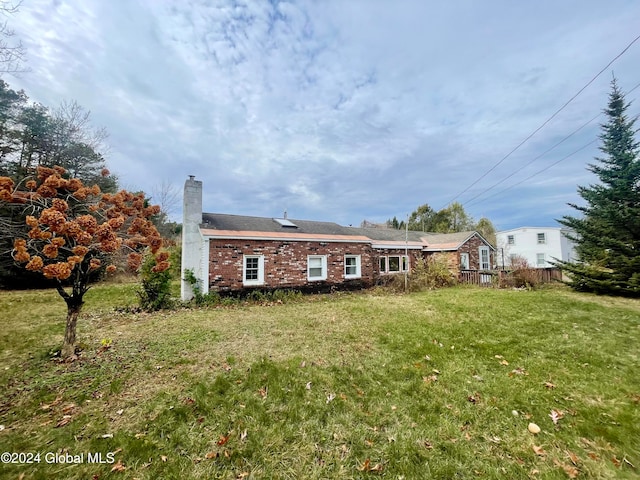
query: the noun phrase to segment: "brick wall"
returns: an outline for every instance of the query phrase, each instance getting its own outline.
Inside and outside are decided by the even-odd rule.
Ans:
[[[374,274],[371,245],[353,243],[265,241],[244,240],[222,240],[210,239],[209,282],[210,290],[228,291],[233,290],[241,290],[248,287],[243,285],[243,255],[264,255],[264,285],[260,288],[291,288],[315,285],[319,290],[323,286],[354,284],[365,286],[373,284]],[[307,281],[307,255],[327,255],[327,281]],[[361,279],[345,279],[344,270],[344,255],[361,255]]]
[[[481,240],[481,238],[475,235],[460,247],[456,255],[459,266],[460,253],[469,253],[469,268],[473,270],[479,269],[480,265],[479,254],[479,246],[489,246]],[[491,248],[489,253],[490,259],[490,268],[493,268],[494,260],[494,256],[495,254]]]
[[[209,261],[209,290],[226,291],[235,291],[247,288],[310,288],[320,290],[324,287],[341,286],[367,287],[373,284],[381,275],[379,269],[379,256],[404,256],[405,248],[375,250],[368,244],[351,243],[268,241],[246,240],[223,240],[211,239]],[[479,247],[486,244],[475,235],[456,252],[444,252],[440,255],[446,255],[448,265],[452,272],[458,274],[460,253],[469,253],[471,269],[479,269]],[[243,283],[243,255],[264,255],[264,285],[257,287],[246,287]],[[323,281],[307,281],[307,255],[327,255],[327,279]],[[361,255],[361,279],[344,279],[344,255]],[[409,268],[416,264],[417,258],[424,256],[422,250],[409,250]],[[490,254],[492,265],[494,254],[491,250]]]

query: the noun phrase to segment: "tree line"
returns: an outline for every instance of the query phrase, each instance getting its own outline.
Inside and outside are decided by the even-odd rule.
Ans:
[[[455,202],[440,210],[437,211],[427,204],[421,205],[409,215],[406,223],[404,220],[399,221],[396,216],[386,221],[386,227],[403,230],[406,228],[413,231],[418,231],[436,233],[452,233],[468,231],[476,231],[481,234],[484,238],[494,245],[496,244],[496,231],[494,225],[488,218],[484,217],[480,218],[477,222],[465,211],[463,206],[459,202]]]

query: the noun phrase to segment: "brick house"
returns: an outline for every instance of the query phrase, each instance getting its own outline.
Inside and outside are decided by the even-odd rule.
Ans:
[[[451,234],[436,234],[388,229],[346,227],[330,222],[244,216],[202,212],[202,183],[191,177],[185,183],[183,207],[182,274],[181,296],[185,301],[193,296],[189,283],[185,281],[185,270],[192,270],[203,293],[213,290],[224,292],[255,289],[295,288],[316,291],[334,287],[345,288],[361,288],[371,286],[382,276],[409,272],[418,258],[425,258],[435,254],[446,255],[450,270],[455,274],[462,269],[491,269],[494,248],[475,231]]]

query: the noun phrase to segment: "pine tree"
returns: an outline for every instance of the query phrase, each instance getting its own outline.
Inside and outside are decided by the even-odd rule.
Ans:
[[[583,206],[568,204],[582,214],[582,217],[565,216],[559,222],[574,231],[571,237],[577,244],[578,263],[558,262],[558,264],[571,278],[570,285],[576,290],[627,296],[640,296],[640,145],[635,139],[635,118],[629,118],[626,113],[629,105],[614,78],[608,104],[604,112],[609,120],[602,127],[600,151],[605,155],[595,159],[597,163],[589,164],[588,170],[598,176],[599,182],[588,186],[578,186],[578,193],[587,203]]]

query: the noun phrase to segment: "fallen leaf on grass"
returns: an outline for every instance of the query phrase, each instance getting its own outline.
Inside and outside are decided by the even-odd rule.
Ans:
[[[554,459],[554,464],[559,467],[561,467],[570,479],[572,479],[577,478],[579,474],[579,470],[573,466],[561,463],[559,461],[555,460]]]
[[[563,412],[559,410],[553,409],[549,415],[552,420],[554,424],[557,424],[559,420],[563,418],[564,417],[564,413]]]
[[[327,404],[334,400],[336,397],[336,395],[332,393],[330,393],[326,398],[326,402]]]
[[[206,459],[214,459],[218,457],[219,455],[219,453],[217,452],[215,452],[211,451],[213,452],[208,452],[205,456]]]
[[[528,372],[523,368],[522,367],[518,367],[510,372],[508,375],[511,377],[515,376],[516,375],[521,375],[528,376]]]
[[[266,398],[268,394],[268,387],[264,386],[266,387],[261,387],[258,392],[259,394],[262,398]]]
[[[546,454],[546,453],[542,447],[540,446],[533,445],[532,448],[536,455],[541,456],[545,456]]]
[[[360,470],[358,471],[379,473],[383,471],[383,465],[379,463],[374,464],[376,465],[371,466],[370,460],[366,459],[362,466],[357,469]]]
[[[477,392],[472,395],[468,396],[467,399],[468,401],[474,404],[476,404],[480,401],[481,397],[479,393]]]
[[[219,439],[216,443],[218,446],[222,446],[226,444],[228,441],[230,437],[232,432],[229,432],[226,436],[222,435],[221,435]]]
[[[126,470],[126,467],[119,461],[112,467],[111,472],[122,472]]]
[[[501,365],[508,366],[509,364],[509,362],[505,360],[501,360],[500,363]]]
[[[167,462],[167,458],[168,460],[167,456],[163,455],[161,455],[161,458],[160,456],[162,462]]]
[[[568,457],[575,466],[577,466],[579,462],[579,459],[576,454],[572,452],[567,450],[566,452]]]
[[[436,382],[438,379],[437,375],[432,375],[428,376],[424,376],[423,378],[423,382],[428,383]]]
[[[556,385],[550,382],[544,382],[544,386],[549,389],[551,389],[556,388]]]
[[[66,425],[71,422],[72,418],[72,416],[70,415],[65,415],[57,422],[56,427],[57,428],[62,427]]]
[[[310,390],[311,388],[312,382],[307,382],[305,388],[307,389],[305,390]]]

